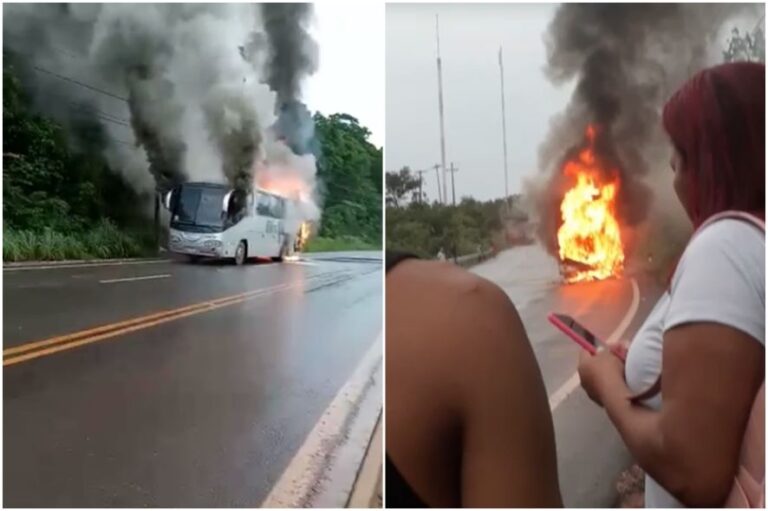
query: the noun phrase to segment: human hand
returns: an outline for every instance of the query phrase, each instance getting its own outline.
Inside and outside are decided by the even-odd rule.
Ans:
[[[591,355],[585,351],[581,352],[579,358],[578,372],[580,377],[581,384],[585,391],[592,401],[601,406],[603,405],[604,392],[613,385],[617,385],[623,381],[624,363],[611,349],[599,350],[596,355]]]

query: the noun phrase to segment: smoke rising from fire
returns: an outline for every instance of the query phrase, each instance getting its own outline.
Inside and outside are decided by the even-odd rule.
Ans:
[[[251,4],[13,4],[5,7],[4,35],[7,47],[18,54],[19,67],[27,68],[22,79],[32,89],[36,107],[71,127],[84,114],[105,129],[104,153],[138,190],[165,190],[179,182],[190,180],[228,182],[235,187],[248,188],[254,184],[254,172],[270,168],[268,156],[286,145],[299,155],[306,151],[314,137],[311,114],[300,100],[302,80],[317,69],[317,47],[305,28],[313,11],[309,4],[259,6]],[[310,167],[299,173],[314,188],[314,158]],[[282,120],[286,105],[302,115]],[[83,105],[78,114],[72,105]]]
[[[620,183],[617,205],[617,214],[623,226],[630,229],[644,221],[655,204],[651,187],[659,186],[648,176],[666,171],[669,154],[660,124],[660,112],[664,102],[686,79],[699,70],[720,61],[721,53],[714,45],[719,30],[733,15],[755,7],[742,5],[706,4],[565,4],[559,7],[545,37],[548,57],[545,74],[555,84],[576,80],[574,92],[565,111],[552,120],[549,135],[539,149],[539,176],[527,183],[528,194],[532,197],[539,220],[539,237],[550,253],[557,254],[557,230],[560,224],[560,202],[569,184],[561,171],[562,164],[583,146],[585,129],[590,122],[597,126],[596,153],[605,163],[604,168],[617,169]]]
[[[278,105],[299,99],[301,79],[317,71],[318,55],[318,48],[309,35],[306,25],[312,12],[310,4],[286,4],[268,3],[261,6],[263,22],[269,43],[269,52],[267,60],[267,81],[272,89],[278,94]]]

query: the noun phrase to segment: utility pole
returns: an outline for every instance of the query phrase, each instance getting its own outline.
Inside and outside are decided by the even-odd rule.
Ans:
[[[504,84],[504,75],[503,60],[502,47],[500,47],[498,56],[499,61],[501,84],[501,102],[502,120],[503,142],[504,168],[505,198],[505,203],[508,215],[510,209],[509,204],[508,177],[507,141],[506,126],[505,101]]]
[[[427,172],[431,169],[427,169],[425,170],[417,170],[416,172],[419,176],[419,203],[423,204],[423,195],[422,191],[423,183],[423,174]]]
[[[440,203],[444,203],[443,197],[441,194],[441,190],[440,175],[439,171],[440,165],[435,163],[434,168],[434,169],[436,173],[437,180],[438,194],[438,200]]]
[[[459,169],[454,167],[454,163],[452,161],[449,169],[448,169],[451,174],[452,196],[452,203],[455,208],[456,203],[455,198],[456,200],[455,191],[455,174]]]
[[[446,162],[445,137],[444,128],[444,114],[443,95],[442,72],[442,67],[440,51],[439,28],[439,18],[436,13],[436,30],[437,52],[438,93],[439,105],[440,136],[441,156],[441,164],[443,171],[443,197],[447,202],[447,185]]]
[[[456,207],[455,194],[455,173],[459,169],[455,167],[453,162],[451,162],[450,168],[445,170],[448,170],[451,174],[452,200],[453,210],[451,213],[452,218],[455,214],[456,216],[456,212],[455,205]],[[454,263],[457,263],[457,247],[456,243],[455,234],[452,238],[452,242],[453,246],[452,248]]]

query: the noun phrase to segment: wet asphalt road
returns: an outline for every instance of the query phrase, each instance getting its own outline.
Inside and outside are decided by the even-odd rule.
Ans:
[[[556,403],[553,411],[558,457],[560,486],[566,507],[610,507],[616,504],[615,478],[631,463],[631,457],[603,411],[589,400],[579,386],[572,387],[567,384],[575,373],[580,348],[548,322],[547,315],[553,311],[571,315],[603,340],[615,333],[625,316],[627,328],[619,338],[631,339],[635,331],[639,328],[660,294],[658,286],[638,274],[629,273],[623,278],[599,282],[565,285],[561,283],[556,262],[536,244],[502,252],[496,257],[475,267],[471,271],[496,283],[504,289],[518,309],[535,352],[550,398],[558,393],[567,397]],[[638,283],[639,297],[635,314],[631,314],[633,298],[632,278]]]
[[[4,505],[12,507],[184,507],[259,506],[315,423],[381,331],[382,276],[381,253],[319,254],[300,262],[254,264],[242,267],[216,264],[194,265],[172,262],[4,272],[4,350],[56,336],[256,290],[261,291],[211,309],[192,309],[189,315],[147,326],[143,320],[133,331],[4,366]]]

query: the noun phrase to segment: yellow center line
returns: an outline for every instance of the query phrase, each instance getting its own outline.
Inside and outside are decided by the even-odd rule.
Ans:
[[[3,365],[7,366],[84,345],[189,316],[235,304],[244,302],[250,299],[281,291],[302,284],[285,284],[242,293],[178,308],[147,315],[70,334],[30,343],[7,349],[3,351]],[[9,356],[23,352],[29,352],[16,356]]]
[[[61,336],[58,336],[44,340],[28,343],[3,350],[3,357],[51,345],[65,342],[87,336],[93,335],[128,326],[191,310],[200,309],[222,301],[237,299],[259,291],[261,290],[255,290],[197,303],[174,309],[170,309],[114,323],[104,325]]]

